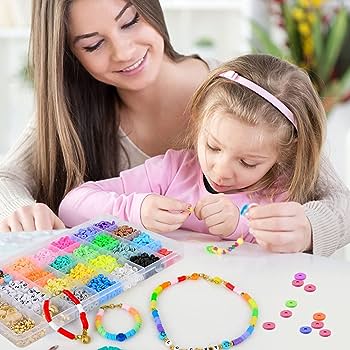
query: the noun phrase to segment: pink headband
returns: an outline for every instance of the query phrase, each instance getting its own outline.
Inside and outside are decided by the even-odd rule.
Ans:
[[[256,93],[272,104],[275,107],[292,123],[297,131],[297,127],[294,116],[290,109],[283,103],[269,92],[260,86],[253,82],[241,76],[234,71],[228,71],[221,74],[219,76],[230,80],[238,83],[248,88]]]

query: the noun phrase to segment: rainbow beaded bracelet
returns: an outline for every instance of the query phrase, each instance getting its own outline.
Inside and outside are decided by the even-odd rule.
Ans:
[[[107,339],[121,342],[125,341],[136,334],[139,329],[140,329],[142,324],[142,320],[140,315],[138,311],[134,308],[124,303],[114,304],[104,305],[100,307],[95,319],[95,325],[97,330],[99,334]],[[102,323],[103,316],[106,309],[113,309],[118,308],[128,311],[133,317],[135,321],[134,327],[130,330],[124,333],[120,333],[116,334],[106,331]]]
[[[184,350],[193,349],[197,350],[216,349],[228,349],[241,343],[247,339],[253,332],[258,318],[258,307],[256,303],[248,293],[240,291],[232,284],[219,277],[211,277],[203,273],[195,273],[185,276],[180,276],[176,279],[172,281],[167,281],[156,287],[152,293],[150,303],[153,319],[156,327],[159,334],[159,338],[164,342],[166,346],[172,350]],[[157,307],[157,301],[159,296],[166,288],[179,283],[190,280],[198,280],[201,279],[225,287],[230,291],[242,297],[248,304],[252,312],[248,327],[244,333],[238,337],[232,340],[223,340],[220,344],[208,346],[204,348],[200,347],[191,347],[181,348],[173,343],[168,336],[162,324]]]

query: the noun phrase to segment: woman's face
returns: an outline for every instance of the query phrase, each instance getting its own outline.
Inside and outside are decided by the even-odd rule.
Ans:
[[[73,53],[85,68],[95,79],[122,89],[135,91],[144,89],[155,81],[159,73],[164,57],[164,41],[161,35],[139,15],[135,7],[127,2],[120,0],[74,0],[70,9],[68,25],[70,45]]]

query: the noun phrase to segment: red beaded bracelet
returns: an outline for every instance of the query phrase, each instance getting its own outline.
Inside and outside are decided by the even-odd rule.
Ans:
[[[86,313],[83,308],[79,300],[75,295],[68,290],[61,291],[75,304],[79,311],[79,316],[81,321],[82,327],[82,335],[75,335],[69,331],[59,326],[53,322],[52,317],[50,310],[50,299],[47,299],[44,301],[43,308],[45,318],[48,323],[53,330],[68,338],[72,340],[81,340],[85,344],[89,343],[91,339],[88,333],[89,324],[87,318]]]

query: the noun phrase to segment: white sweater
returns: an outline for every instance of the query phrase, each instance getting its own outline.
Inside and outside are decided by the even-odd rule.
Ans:
[[[313,236],[313,253],[319,255],[329,256],[337,250],[350,242],[350,192],[336,174],[328,159],[323,157],[321,167],[321,174],[318,183],[318,192],[322,193],[318,201],[314,201],[304,204],[306,215],[311,223]],[[10,151],[0,164],[0,221],[22,206],[34,204],[35,200],[32,195],[35,189],[33,159],[33,148],[35,137],[35,124],[32,120],[17,143]],[[121,141],[131,162],[131,167],[141,164],[149,157],[141,150],[120,130]],[[210,69],[215,65],[214,61],[209,63]],[[124,167],[126,170],[126,162]]]

